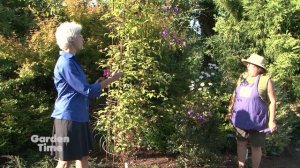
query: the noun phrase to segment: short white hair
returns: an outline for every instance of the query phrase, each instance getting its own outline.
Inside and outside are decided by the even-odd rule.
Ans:
[[[82,26],[79,24],[75,22],[64,22],[57,27],[55,35],[56,37],[56,42],[60,49],[64,50],[69,48],[72,42],[77,36],[81,34]]]

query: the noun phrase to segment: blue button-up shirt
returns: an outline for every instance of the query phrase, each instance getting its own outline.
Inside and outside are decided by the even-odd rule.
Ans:
[[[89,98],[99,97],[101,87],[100,83],[90,84],[87,82],[86,77],[82,68],[78,62],[75,56],[69,53],[60,50],[60,56],[57,61],[54,71],[54,82],[56,89],[58,93],[58,96],[55,102],[54,112],[52,113],[51,117],[57,119],[62,119],[80,122],[88,122],[89,114],[88,116],[89,104]]]

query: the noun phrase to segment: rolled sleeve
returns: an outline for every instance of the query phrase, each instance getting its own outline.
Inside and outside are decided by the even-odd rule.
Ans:
[[[92,98],[99,97],[100,96],[101,90],[101,84],[99,83],[94,84],[90,85],[90,89],[91,87],[89,94],[90,92],[89,97],[94,97]]]

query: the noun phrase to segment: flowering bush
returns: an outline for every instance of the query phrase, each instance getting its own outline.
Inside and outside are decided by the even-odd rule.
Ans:
[[[191,94],[192,103],[189,112],[188,110],[188,115],[193,118],[197,120],[197,121],[204,122],[209,118],[213,116],[213,114],[215,106],[211,101],[212,95],[216,94],[217,97],[217,95],[216,90],[217,92],[219,85],[220,87],[220,82],[222,75],[222,71],[216,64],[208,63],[208,66],[201,71],[200,70],[198,76],[196,73],[195,79],[191,80],[189,88],[190,88]]]
[[[168,116],[168,114],[159,114],[164,113],[161,107],[169,106],[167,94],[172,78],[172,73],[161,68],[170,60],[175,56],[166,53],[174,53],[179,42],[167,39],[170,33],[167,27],[172,20],[172,16],[168,12],[157,15],[160,11],[160,7],[165,4],[147,1],[139,3],[132,1],[115,1],[107,6],[109,12],[101,18],[109,23],[106,26],[110,29],[109,36],[112,40],[112,44],[107,49],[107,53],[108,57],[107,62],[100,62],[101,66],[110,69],[121,69],[125,74],[119,82],[110,87],[105,96],[107,96],[106,107],[100,110],[98,114],[97,128],[104,134],[107,144],[115,144],[107,146],[107,150],[122,156],[123,161],[131,157],[139,148],[164,146],[165,141],[159,139],[153,132],[156,124],[159,125],[161,121],[160,116]],[[107,75],[106,69],[103,74]]]
[[[195,70],[199,73],[194,74],[189,86],[189,92],[186,98],[186,113],[183,115],[184,119],[176,126],[180,131],[180,135],[182,139],[179,143],[181,144],[179,150],[182,154],[178,160],[180,164],[191,166],[202,166],[205,164],[209,164],[212,166],[220,161],[217,154],[226,148],[226,138],[227,131],[223,126],[225,119],[226,107],[221,105],[225,104],[228,99],[226,94],[220,90],[223,84],[222,79],[224,71],[215,64],[209,63],[199,68],[199,67]],[[192,157],[197,154],[199,158]],[[210,159],[215,161],[211,162],[210,163]],[[210,139],[208,141],[204,139]]]

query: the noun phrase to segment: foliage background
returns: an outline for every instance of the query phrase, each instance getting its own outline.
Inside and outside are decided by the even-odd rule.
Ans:
[[[29,167],[53,166],[54,162],[47,153],[40,154],[36,145],[30,142],[31,135],[49,136],[52,132],[52,120],[50,119],[56,94],[52,78],[53,70],[59,50],[55,43],[54,32],[60,22],[73,20],[82,24],[85,41],[84,49],[78,53],[79,60],[85,69],[89,81],[94,82],[106,70],[120,68],[125,72],[124,78],[103,92],[102,97],[96,100],[91,100],[91,120],[96,142],[105,143],[105,149],[113,153],[122,161],[130,160],[140,151],[149,149],[167,153],[176,153],[178,165],[218,167],[222,162],[222,155],[234,152],[234,143],[226,136],[233,132],[226,117],[228,101],[240,73],[245,70],[240,61],[254,52],[264,55],[268,63],[268,71],[275,83],[278,111],[278,132],[267,136],[265,154],[280,154],[291,140],[300,138],[297,130],[300,126],[299,117],[295,116],[299,112],[300,88],[299,84],[300,50],[299,37],[300,5],[298,1],[271,0],[267,1],[251,0],[202,0],[198,1],[176,0],[166,0],[154,1],[140,0],[99,1],[93,5],[91,1],[73,0],[42,0],[22,0],[6,1],[2,0],[0,4],[0,66],[0,156],[11,156],[8,164]]]

